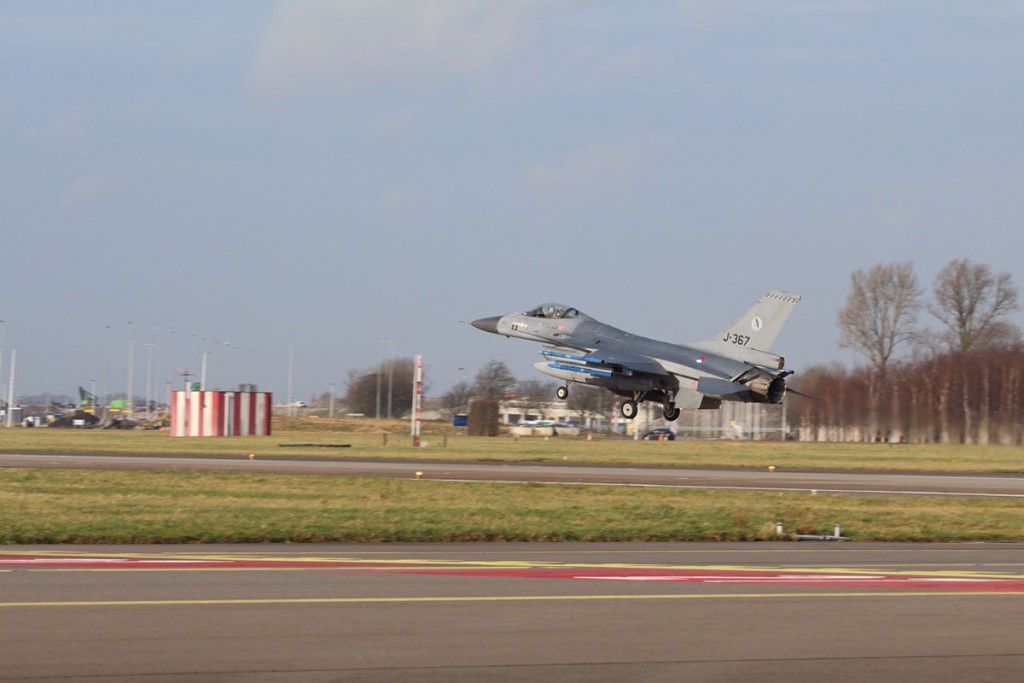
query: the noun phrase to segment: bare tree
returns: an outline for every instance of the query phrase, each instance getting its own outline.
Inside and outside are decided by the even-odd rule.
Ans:
[[[960,352],[962,429],[961,442],[988,442],[990,402],[983,400],[976,408],[971,400],[976,368],[972,370],[973,358],[966,355],[1010,345],[1020,340],[1020,330],[1007,321],[1007,317],[1018,308],[1018,293],[1008,272],[994,274],[989,266],[982,264],[972,264],[968,259],[953,259],[938,273],[933,287],[934,303],[928,309],[946,328],[942,338],[952,352]],[[982,369],[983,399],[987,398],[990,378],[987,365]],[[975,434],[975,409],[978,417],[977,430]]]
[[[518,398],[524,410],[524,415],[531,413],[543,418],[542,411],[552,401],[555,391],[555,383],[534,379],[529,379],[518,382],[517,387]]]
[[[840,310],[838,320],[841,334],[839,346],[853,349],[867,358],[871,366],[883,376],[897,347],[916,338],[916,314],[920,307],[920,297],[922,293],[910,262],[875,266],[866,273],[860,270],[851,275],[851,290],[844,308]]]
[[[974,351],[1008,345],[1021,340],[1020,330],[1006,320],[1008,316],[1019,309],[1017,289],[1013,286],[1011,273],[1006,272],[995,274],[988,265],[972,263],[966,259],[955,259],[947,264],[938,274],[933,287],[934,303],[929,306],[929,311],[946,328],[944,339],[950,349],[968,353]]]
[[[853,349],[868,359],[873,372],[869,378],[869,438],[880,437],[878,420],[879,404],[887,382],[887,371],[894,354],[899,346],[916,338],[916,314],[920,307],[921,290],[910,262],[873,266],[868,272],[856,271],[851,275],[851,290],[844,308],[839,311],[840,346]]]
[[[442,398],[442,406],[449,415],[458,414],[466,414],[468,410],[470,402],[474,394],[472,387],[462,380],[451,387]]]
[[[583,384],[576,384],[570,392],[567,401],[567,407],[579,416],[582,421],[606,411],[608,406],[605,400],[607,396],[605,390]]]
[[[888,397],[890,405],[901,403],[891,414],[903,417],[892,419],[893,435],[904,434],[907,441],[915,443],[953,443],[961,439],[982,443],[1020,444],[1024,423],[1020,418],[1024,384],[1024,343],[966,354],[934,348],[917,347],[913,356],[893,362],[888,371]],[[840,364],[816,366],[803,370],[797,388],[822,397],[817,402],[793,402],[789,415],[799,424],[801,440],[864,440],[863,427],[867,424],[871,369],[863,365],[849,371]],[[959,402],[967,396],[966,410]]]
[[[498,401],[503,400],[508,391],[516,385],[516,379],[511,373],[506,365],[502,361],[491,360],[477,372],[473,389],[476,396]]]
[[[350,410],[368,415],[375,415],[381,399],[387,401],[389,397],[396,414],[400,415],[407,411],[412,401],[412,382],[414,371],[414,363],[412,359],[404,358],[394,358],[380,363],[375,369],[350,371],[348,375],[348,387],[346,399]],[[384,377],[383,387],[380,381]]]

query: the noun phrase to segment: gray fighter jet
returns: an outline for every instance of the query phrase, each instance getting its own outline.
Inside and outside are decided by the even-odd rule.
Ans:
[[[784,379],[793,372],[784,370],[784,358],[771,352],[770,348],[800,297],[783,291],[772,291],[757,302],[745,313],[711,340],[685,345],[663,342],[636,335],[600,322],[574,308],[558,304],[544,304],[527,312],[478,319],[470,323],[476,328],[492,333],[543,343],[542,360],[534,365],[537,370],[564,381],[555,393],[563,400],[569,396],[569,385],[575,382],[603,387],[626,399],[621,405],[621,415],[630,420],[638,414],[638,403],[657,400],[662,406],[665,419],[671,421],[679,416],[681,408],[718,409],[722,400],[774,404],[780,403],[788,391]]]

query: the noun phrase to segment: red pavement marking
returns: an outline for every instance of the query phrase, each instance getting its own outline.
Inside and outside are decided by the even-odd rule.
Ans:
[[[801,573],[793,571],[674,569],[547,567],[489,567],[469,568],[427,564],[417,565],[398,565],[386,562],[348,562],[344,561],[271,559],[241,560],[135,558],[5,555],[0,554],[0,568],[33,569],[273,569],[324,569],[337,568],[363,570],[370,573],[384,568],[391,573],[476,577],[599,581],[633,583],[662,582],[697,584],[729,584],[813,587],[919,590],[1024,592],[1024,579],[968,576],[892,575],[884,574]]]
[[[530,569],[435,569],[428,572],[415,569],[405,570],[401,573],[440,574],[454,576],[462,576],[540,579],[563,579],[628,582],[665,582],[699,584],[737,584],[805,587],[860,588],[915,590],[943,590],[1024,592],[1024,579],[983,578],[976,577],[920,576],[874,574],[823,574],[730,570],[647,570],[640,568],[598,570],[575,568],[534,568]]]

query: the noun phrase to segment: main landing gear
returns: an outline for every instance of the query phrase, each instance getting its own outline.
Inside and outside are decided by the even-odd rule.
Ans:
[[[623,417],[630,420],[635,418],[638,412],[638,405],[636,401],[632,400],[628,400],[623,402],[620,408],[620,411]]]
[[[566,400],[569,394],[568,385],[564,385],[557,388],[556,393],[557,398],[561,400]]]
[[[644,401],[647,396],[643,393],[637,392],[632,399],[628,399],[621,404],[620,409],[621,415],[626,419],[633,420],[637,415],[639,410],[638,404]],[[662,403],[664,420],[669,421],[675,421],[681,413],[681,410],[675,406],[672,395],[666,394]]]

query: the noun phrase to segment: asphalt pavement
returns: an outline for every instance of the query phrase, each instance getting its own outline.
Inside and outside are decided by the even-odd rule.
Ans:
[[[505,544],[429,545],[79,546],[0,546],[0,681],[311,681],[821,681],[1015,681],[1024,669],[1024,544],[928,544],[755,543],[751,544]],[[493,480],[614,485],[1024,497],[1024,477],[1008,476],[601,467],[552,465],[9,454],[0,456],[0,467],[211,470],[359,476],[423,477],[441,480]]]
[[[559,544],[0,547],[0,680],[233,681],[752,681],[997,681],[1017,680],[1024,669],[1024,544],[740,544]]]
[[[816,491],[822,493],[869,493],[1016,498],[1024,499],[1024,475],[978,475],[925,473],[797,471],[659,467],[592,466],[554,464],[355,460],[351,459],[227,458],[183,456],[50,454],[0,454],[0,467],[21,467],[132,470],[173,469],[195,471],[237,471],[265,473],[413,478],[419,473],[423,478],[445,481],[508,481],[687,488],[709,488],[775,491]]]

